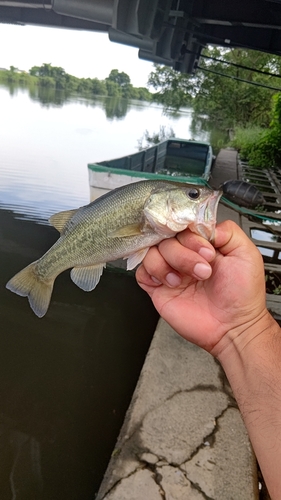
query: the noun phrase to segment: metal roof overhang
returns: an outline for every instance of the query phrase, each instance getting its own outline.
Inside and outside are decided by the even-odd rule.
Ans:
[[[208,44],[231,47],[241,47],[281,55],[281,0],[212,0],[48,0],[44,1],[34,0],[0,0],[0,23],[25,24],[94,31],[107,32],[110,40],[140,48],[139,57],[155,62],[166,64],[182,72],[192,72],[203,47]]]

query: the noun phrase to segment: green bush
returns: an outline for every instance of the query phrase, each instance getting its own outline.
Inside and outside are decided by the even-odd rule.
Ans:
[[[248,158],[250,164],[256,167],[269,167],[273,165],[281,165],[281,127],[277,127],[268,130],[260,139],[254,146],[250,152]]]
[[[249,155],[249,161],[253,166],[268,167],[272,165],[281,166],[281,93],[279,93],[274,95],[272,101],[273,101],[272,118],[269,129],[259,139],[252,149]]]
[[[242,159],[244,160],[248,160],[258,141],[266,134],[266,130],[258,126],[250,126],[246,127],[236,127],[234,130],[234,138],[231,142],[231,146],[238,150]]]
[[[264,168],[274,165],[281,166],[281,92],[273,96],[272,102],[273,102],[270,127],[268,129],[264,129],[254,126],[244,128],[238,127],[235,130],[235,136],[231,144],[234,147],[239,151],[242,159],[248,160],[252,166]]]

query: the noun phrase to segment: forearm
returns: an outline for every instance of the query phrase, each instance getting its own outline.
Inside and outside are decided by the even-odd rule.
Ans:
[[[231,332],[217,356],[223,367],[231,385],[245,423],[272,500],[281,500],[281,330],[270,314],[266,312],[260,319],[239,332]]]

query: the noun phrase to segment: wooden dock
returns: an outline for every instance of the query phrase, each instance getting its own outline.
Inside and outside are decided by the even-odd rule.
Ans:
[[[235,221],[244,231],[262,253],[264,261],[265,272],[281,276],[281,170],[276,168],[261,169],[250,167],[245,163],[241,162],[236,151],[230,148],[221,150],[217,157],[210,182],[212,186],[218,188],[224,181],[232,179],[237,179],[247,181],[255,185],[263,194],[266,201],[265,210],[262,210],[256,214],[266,217],[264,221],[256,217],[246,217],[223,205],[219,205],[218,216],[218,222],[228,219]],[[276,319],[281,320],[281,295],[267,294],[267,306]],[[271,218],[277,219],[277,223],[272,223]]]

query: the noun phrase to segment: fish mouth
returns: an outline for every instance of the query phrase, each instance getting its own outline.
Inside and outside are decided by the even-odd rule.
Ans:
[[[214,239],[216,223],[218,204],[223,193],[222,189],[213,192],[211,196],[209,196],[207,200],[200,206],[199,211],[199,215],[198,222],[194,226],[195,231],[200,235],[209,241],[212,242]]]

